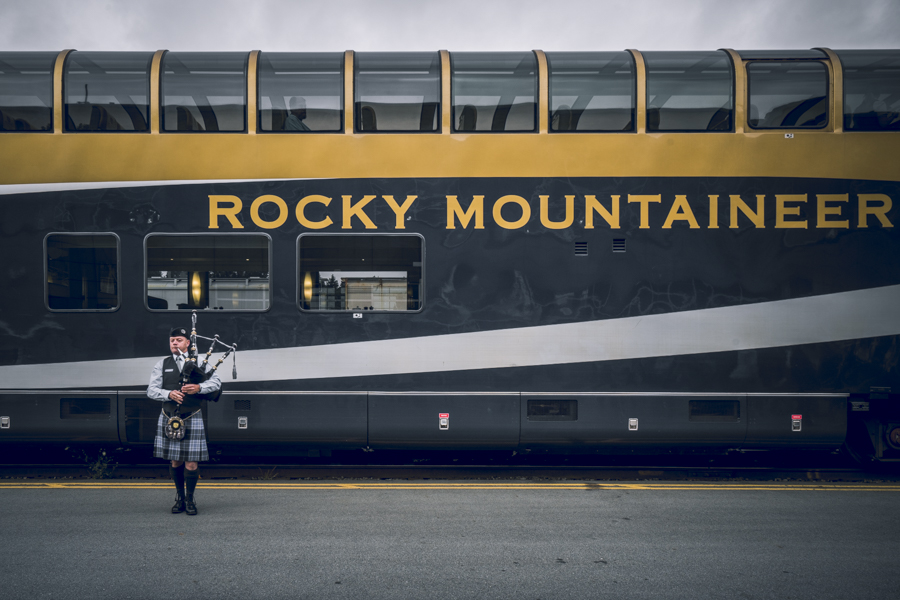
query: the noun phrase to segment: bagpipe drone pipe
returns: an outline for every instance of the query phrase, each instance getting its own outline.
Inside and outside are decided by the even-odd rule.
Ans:
[[[189,347],[181,373],[180,386],[192,384],[200,385],[210,379],[224,361],[233,353],[233,366],[232,377],[236,380],[236,344],[227,344],[219,340],[218,333],[211,338],[197,334],[197,312],[192,311],[192,324]],[[211,392],[186,395],[182,404],[169,407],[174,411],[183,412],[198,408],[203,400],[217,402],[221,396],[222,390],[221,384],[218,389]],[[197,339],[206,340],[211,342],[202,362],[198,364]],[[227,349],[214,365],[210,367],[209,361],[218,344]],[[176,403],[169,401],[167,405]]]

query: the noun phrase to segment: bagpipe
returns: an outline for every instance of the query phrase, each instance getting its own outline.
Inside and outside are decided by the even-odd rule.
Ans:
[[[219,340],[218,333],[211,338],[199,335],[197,331],[197,313],[193,310],[189,349],[187,353],[182,353],[185,359],[180,378],[180,387],[190,384],[199,385],[208,380],[217,370],[220,365],[233,353],[233,366],[232,377],[236,380],[236,344],[227,344]],[[217,391],[205,394],[201,393],[185,396],[184,401],[180,404],[170,400],[165,402],[163,408],[163,413],[167,419],[164,430],[167,437],[173,440],[183,440],[186,430],[185,421],[199,413],[202,400],[218,402],[222,392],[221,385]],[[197,339],[210,341],[211,343],[202,363],[198,365]],[[217,345],[228,348],[215,365],[208,369],[209,360]]]
[[[227,344],[220,341],[218,333],[211,338],[199,335],[197,331],[197,312],[192,310],[192,325],[190,337],[190,344],[181,373],[181,385],[194,384],[199,385],[208,380],[224,361],[233,353],[233,365],[232,378],[237,379],[236,364],[236,344]],[[210,341],[211,343],[202,363],[198,365],[198,356],[197,343],[198,339]],[[207,370],[207,365],[217,345],[228,348],[211,369]],[[218,401],[222,391],[220,387],[217,391],[207,394],[196,394],[198,400]]]

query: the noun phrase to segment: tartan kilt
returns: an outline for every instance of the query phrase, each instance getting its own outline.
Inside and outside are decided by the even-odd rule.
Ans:
[[[184,438],[177,440],[168,439],[165,434],[165,426],[168,419],[161,410],[154,442],[154,457],[175,461],[199,462],[209,460],[205,431],[202,413],[198,413],[185,421],[186,430]]]

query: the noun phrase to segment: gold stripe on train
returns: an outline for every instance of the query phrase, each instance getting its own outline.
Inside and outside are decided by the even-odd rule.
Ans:
[[[890,132],[844,133],[795,131],[789,139],[783,131],[757,133],[559,134],[309,134],[296,136],[237,133],[173,133],[147,134],[72,133],[68,134],[4,133],[0,139],[0,184],[175,180],[320,178],[591,177],[786,177],[900,181],[900,136]]]

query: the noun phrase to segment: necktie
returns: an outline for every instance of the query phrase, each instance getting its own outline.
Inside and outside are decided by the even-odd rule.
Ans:
[[[183,357],[180,354],[176,359],[176,363],[178,367],[179,372],[183,371],[183,367],[184,361]]]

